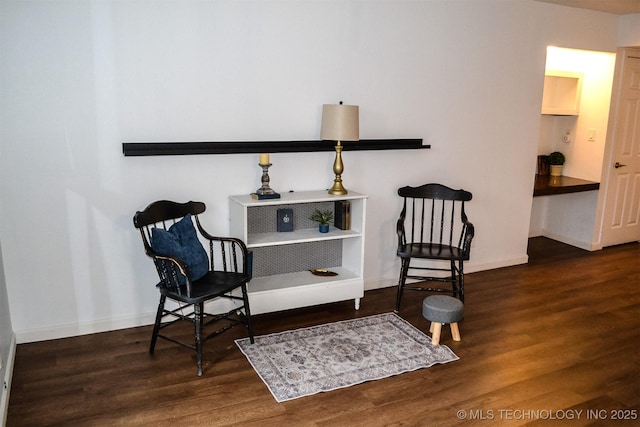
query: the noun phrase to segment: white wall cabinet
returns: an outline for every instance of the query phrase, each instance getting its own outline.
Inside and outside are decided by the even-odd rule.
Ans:
[[[252,278],[248,286],[251,312],[257,314],[353,299],[357,310],[364,293],[364,283],[363,276],[366,202],[367,196],[354,192],[341,196],[329,195],[325,190],[283,193],[280,199],[256,200],[249,195],[231,196],[229,205],[230,213],[230,230],[232,235],[242,239],[253,253]],[[329,233],[319,233],[317,224],[309,219],[314,210],[333,210],[335,201],[348,200],[350,204],[350,230],[341,230],[331,225]],[[293,213],[293,231],[277,232],[277,213],[279,209],[290,209]],[[310,272],[315,269],[323,269],[335,272],[337,276],[317,276]]]
[[[541,113],[548,115],[570,115],[575,116],[579,115],[583,75],[576,72],[558,71],[546,70],[545,75]]]

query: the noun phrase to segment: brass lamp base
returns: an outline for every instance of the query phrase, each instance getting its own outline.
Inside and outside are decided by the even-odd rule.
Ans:
[[[333,186],[329,189],[328,193],[334,195],[344,195],[348,194],[348,191],[343,187],[341,178],[338,176],[335,177]]]
[[[344,170],[344,166],[342,161],[341,154],[343,148],[340,141],[337,141],[337,145],[335,147],[336,152],[336,156],[333,167],[333,171],[335,175],[333,186],[328,190],[328,193],[334,195],[345,195],[349,192],[343,187],[342,180],[341,176]]]

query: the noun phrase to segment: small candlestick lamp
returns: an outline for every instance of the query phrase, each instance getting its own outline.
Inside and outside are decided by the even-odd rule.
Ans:
[[[258,197],[267,198],[276,198],[280,195],[270,188],[270,178],[268,174],[268,168],[272,165],[269,160],[269,153],[261,153],[259,160],[259,165],[262,169],[261,186],[256,192]]]

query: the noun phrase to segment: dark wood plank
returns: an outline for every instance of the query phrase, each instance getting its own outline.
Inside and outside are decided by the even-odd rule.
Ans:
[[[565,194],[588,191],[597,190],[599,189],[600,183],[566,176],[560,176],[540,175],[536,174],[535,179],[533,197],[539,196]]]
[[[278,404],[232,341],[245,335],[240,327],[208,343],[205,349],[205,375],[196,377],[194,354],[167,342],[159,342],[154,357],[148,354],[150,326],[17,346],[7,426],[62,425],[89,426],[120,425],[309,425],[314,426],[364,425],[565,425],[531,418],[541,411],[583,411],[581,417],[566,425],[635,425],[637,420],[621,421],[587,419],[586,410],[596,411],[633,410],[640,417],[640,245],[636,243],[589,252],[543,238],[530,239],[529,264],[466,275],[465,319],[460,323],[462,342],[452,342],[448,328],[443,329],[442,343],[451,347],[459,357],[459,361]],[[352,301],[255,316],[256,334],[262,334],[391,311],[395,302],[395,288],[367,291],[360,311],[354,311]],[[428,323],[422,318],[420,308],[424,293],[406,291],[401,316],[428,333]],[[517,419],[514,410],[529,411],[527,419]],[[187,327],[180,332],[188,338],[192,331]],[[473,419],[459,420],[458,411]]]
[[[245,153],[285,153],[335,151],[335,144],[330,141],[313,140],[305,141],[246,141],[216,142],[126,142],[122,144],[124,156],[151,156],[174,155],[232,154]],[[431,145],[423,145],[423,139],[364,139],[357,141],[342,141],[343,151],[409,150],[420,149],[429,149]]]

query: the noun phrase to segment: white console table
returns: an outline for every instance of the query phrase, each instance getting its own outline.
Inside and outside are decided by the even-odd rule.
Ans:
[[[248,285],[251,314],[258,314],[353,299],[356,311],[364,294],[363,272],[366,202],[367,196],[353,192],[340,196],[331,195],[324,191],[285,192],[279,199],[256,200],[249,195],[230,196],[230,235],[242,239],[253,254],[253,278]],[[318,224],[308,219],[314,210],[333,210],[335,201],[350,200],[350,230],[341,230],[331,225],[329,233],[319,233]],[[277,211],[284,208],[292,209],[294,226],[293,232],[277,232]],[[335,276],[317,276],[310,273],[314,269],[325,269],[338,274]]]

